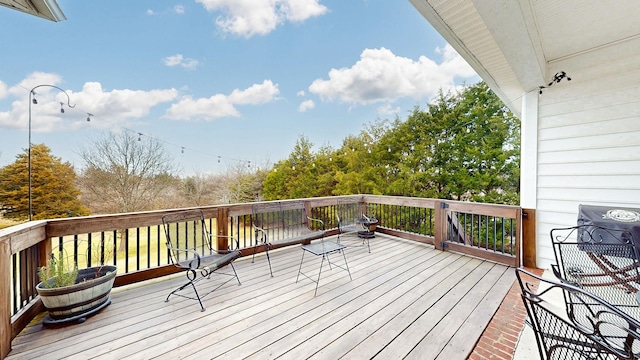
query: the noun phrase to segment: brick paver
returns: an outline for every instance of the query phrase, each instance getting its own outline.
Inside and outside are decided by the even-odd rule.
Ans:
[[[526,318],[526,310],[520,296],[520,288],[517,279],[510,289],[499,308],[487,327],[484,331],[469,358],[471,360],[512,360],[519,336],[524,326],[524,322]],[[540,269],[531,269],[527,268],[528,271],[541,276],[544,270]]]

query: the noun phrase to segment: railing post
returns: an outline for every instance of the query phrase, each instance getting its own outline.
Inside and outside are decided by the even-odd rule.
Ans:
[[[38,260],[37,267],[38,269],[43,266],[46,266],[49,260],[52,253],[52,243],[51,241],[47,239],[38,243]]]
[[[524,267],[531,268],[537,268],[536,259],[536,214],[535,209],[522,209],[522,236],[521,240],[522,248],[522,258]]]
[[[228,207],[218,208],[216,221],[217,233],[217,250],[228,250],[229,237],[229,211]]]
[[[437,200],[435,203],[434,234],[434,244],[435,248],[440,250],[444,250],[443,245],[446,239],[446,233],[447,229],[446,224],[446,210],[447,206],[446,202]]]
[[[0,278],[0,359],[3,359],[7,356],[11,349],[12,332],[11,315],[11,278],[9,275],[11,272],[11,258],[10,239],[3,240],[0,240],[0,274],[3,274]]]

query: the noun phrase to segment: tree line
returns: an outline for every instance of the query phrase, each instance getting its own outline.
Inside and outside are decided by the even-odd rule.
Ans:
[[[509,204],[517,204],[519,190],[520,130],[519,121],[483,82],[465,86],[456,93],[440,93],[424,111],[416,106],[406,119],[378,120],[369,124],[358,134],[345,137],[340,148],[325,146],[315,150],[313,145],[304,135],[298,138],[289,156],[267,169],[250,169],[240,163],[229,168],[225,174],[214,175],[202,174],[181,178],[176,163],[157,140],[148,137],[142,141],[128,132],[111,132],[79,153],[86,164],[78,171],[70,164],[51,154],[45,144],[32,145],[32,181],[33,219],[41,219],[231,203],[352,194],[373,194],[410,196]],[[0,169],[0,211],[4,217],[19,220],[28,219],[28,155],[27,151],[16,156],[16,161]]]
[[[357,135],[346,137],[339,149],[325,147],[314,152],[312,143],[301,135],[288,158],[277,162],[263,182],[263,197],[268,200],[305,197],[355,194],[359,193],[421,197],[509,204],[517,204],[519,200],[520,122],[484,83],[464,87],[459,93],[440,93],[425,111],[415,107],[406,120],[378,121],[371,123]]]

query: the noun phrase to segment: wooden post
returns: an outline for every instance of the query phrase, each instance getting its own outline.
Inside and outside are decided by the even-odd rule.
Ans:
[[[536,263],[536,215],[535,209],[522,209],[522,246],[523,266],[529,268],[537,268]]]
[[[217,227],[217,234],[219,235],[217,238],[217,250],[228,250],[229,234],[228,230],[229,226],[229,220],[228,222],[229,214],[229,210],[226,206],[218,209],[216,221]]]
[[[10,238],[7,238],[0,240],[0,274],[3,274],[0,278],[0,359],[3,359],[7,356],[11,349],[12,332],[11,315],[11,278],[9,275],[11,272],[11,257]]]
[[[516,212],[515,218],[516,222],[516,235],[515,250],[514,252],[515,258],[513,266],[518,267],[522,267],[522,254],[521,254],[523,234],[522,235],[523,221],[523,212],[520,207]]]
[[[440,250],[444,250],[443,244],[446,238],[446,203],[439,200],[435,202],[434,211],[435,209],[434,230],[434,244],[435,248]]]
[[[46,266],[49,260],[52,253],[52,242],[49,238],[49,240],[44,240],[38,243],[38,263],[37,265],[38,269],[43,266]]]

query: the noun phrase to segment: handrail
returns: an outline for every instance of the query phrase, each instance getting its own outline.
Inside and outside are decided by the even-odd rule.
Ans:
[[[176,209],[165,210],[59,219],[32,221],[0,230],[0,335],[0,359],[4,358],[10,350],[11,341],[43,308],[34,288],[37,283],[36,269],[46,264],[47,256],[56,245],[72,241],[75,253],[83,246],[83,242],[94,242],[109,237],[118,242],[123,253],[113,257],[113,264],[119,267],[115,287],[162,276],[176,272],[175,267],[169,265],[163,234],[160,230],[162,215]],[[378,231],[408,239],[432,244],[438,249],[468,247],[475,256],[483,256],[491,260],[519,265],[521,211],[520,207],[407,197],[370,195],[351,195],[360,199],[367,207],[367,212],[379,220]],[[514,229],[508,232],[516,237],[508,255],[490,247],[481,248],[455,240],[474,234],[455,235],[453,242],[450,238],[452,219],[469,213],[473,216],[484,216],[488,219],[514,219]],[[241,239],[242,256],[252,255],[255,244],[251,236],[250,221],[252,203],[197,207],[203,211],[213,234],[218,234],[218,249],[226,249],[230,246],[224,236],[232,235]],[[325,221],[328,236],[338,233],[335,213],[338,197],[321,197],[281,201],[303,201],[312,211],[312,216]],[[504,236],[503,232],[494,232],[494,236]],[[96,259],[85,260],[94,264]],[[487,220],[493,223],[503,220]]]

